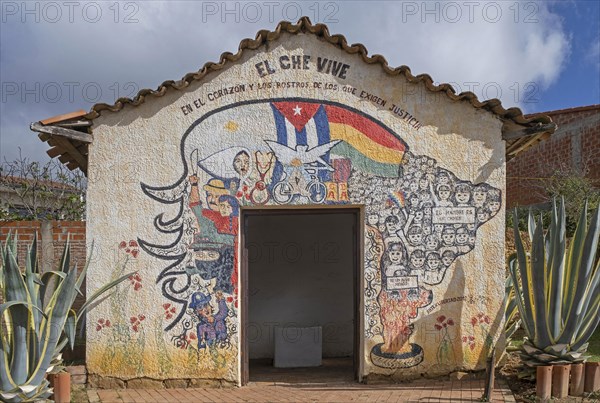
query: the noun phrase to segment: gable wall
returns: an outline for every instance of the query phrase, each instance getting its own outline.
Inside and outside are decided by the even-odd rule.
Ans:
[[[368,65],[357,55],[351,55],[308,34],[286,35],[254,51],[246,51],[240,60],[181,91],[173,91],[115,114],[107,113],[97,119],[89,157],[88,238],[107,251],[90,269],[89,292],[125,270],[138,270],[138,277],[119,289],[115,297],[90,314],[87,350],[89,373],[123,379],[213,379],[239,383],[239,294],[236,289],[239,254],[239,209],[265,203],[280,207],[295,205],[329,206],[358,205],[365,211],[364,242],[363,348],[364,376],[389,375],[404,378],[441,375],[459,369],[481,368],[501,326],[504,273],[504,144],[500,134],[501,122],[490,113],[473,108],[468,102],[451,102],[444,94],[428,92],[422,84],[409,84],[402,76],[390,76],[378,65]],[[309,150],[323,146],[317,157],[329,164],[335,172],[324,171],[310,190],[307,186],[311,179],[305,170],[316,158],[296,155],[291,135],[297,145],[309,142]],[[318,56],[349,65],[345,78],[317,71]],[[472,235],[460,246],[453,239],[444,244],[442,232],[434,233],[430,215],[442,224],[440,230],[465,231]],[[450,250],[454,258],[431,263],[430,271],[413,265],[409,256],[420,249],[434,261]],[[300,55],[311,55],[306,69],[281,69],[280,59]],[[267,192],[249,194],[260,179],[257,163],[268,161],[274,155],[275,163],[263,174]],[[208,301],[215,317],[226,312],[227,318],[207,322],[195,309]],[[425,195],[411,204],[411,182],[417,183],[421,174],[429,179],[419,193]],[[244,150],[249,157],[249,172],[236,171],[233,161]],[[307,122],[296,122],[293,107],[318,111]],[[438,203],[438,186],[449,180],[452,200]],[[210,208],[205,185],[217,187],[217,196],[227,196]],[[395,263],[389,257],[392,243],[404,246],[402,261]],[[424,236],[418,241],[409,240],[409,229],[416,224]],[[460,186],[470,194],[467,202],[454,199]],[[474,192],[477,186],[490,198],[474,203]],[[218,96],[218,91],[244,85],[244,91]],[[277,72],[260,77],[266,59]],[[287,178],[294,177],[306,185],[291,189]],[[390,228],[391,216],[410,224]],[[196,202],[193,186],[197,179],[201,205]],[[437,245],[424,243],[427,235],[437,237]],[[97,324],[108,319],[112,324],[97,331]],[[491,199],[501,202],[490,211]],[[301,128],[295,134],[292,120]],[[406,110],[415,120],[404,119]],[[335,122],[336,111],[343,112]]]

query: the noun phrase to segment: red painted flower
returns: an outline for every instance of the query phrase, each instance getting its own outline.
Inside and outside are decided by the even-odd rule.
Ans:
[[[110,320],[102,318],[99,318],[96,325],[96,331],[99,331],[106,327],[110,327],[111,325],[111,324]]]
[[[139,316],[132,316],[130,319],[131,325],[132,323],[132,330],[136,332],[138,332],[138,331],[141,326],[141,322],[145,320],[145,315],[141,314],[137,315]]]
[[[439,322],[434,325],[437,330],[440,330],[449,326],[453,326],[454,325],[454,321],[450,318],[446,318],[446,316],[445,315],[441,315],[437,317],[436,321]]]
[[[128,278],[130,282],[134,287],[134,291],[139,291],[142,287],[142,278],[140,274],[138,273],[136,273],[132,275],[128,277]]]
[[[139,253],[139,246],[136,240],[131,240],[129,241],[121,241],[119,244],[119,249],[124,250],[125,253],[130,254],[133,258],[137,258],[137,257]]]
[[[490,324],[491,320],[490,320],[489,316],[482,313],[478,313],[476,316],[472,317],[471,322],[472,326],[475,326],[477,323],[481,324],[485,323],[486,324]]]
[[[163,306],[165,317],[166,320],[171,319],[176,312],[177,311],[175,306],[173,306],[169,303],[164,303]]]
[[[471,351],[473,351],[475,348],[475,340],[474,336],[463,336],[462,338],[462,342],[468,346]]]

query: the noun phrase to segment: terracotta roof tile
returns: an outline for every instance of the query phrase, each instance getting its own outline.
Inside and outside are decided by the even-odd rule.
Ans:
[[[473,107],[489,111],[499,117],[503,123],[503,133],[525,130],[523,138],[507,140],[507,159],[512,158],[516,153],[524,150],[521,145],[531,146],[548,134],[554,132],[555,128],[550,117],[545,115],[524,116],[521,110],[515,107],[504,110],[499,99],[480,101],[473,92],[465,92],[458,94],[450,84],[435,85],[433,79],[427,74],[413,75],[407,66],[391,68],[385,58],[381,55],[369,56],[366,47],[361,44],[348,44],[344,36],[339,34],[331,35],[326,25],[322,24],[312,24],[308,17],[303,17],[295,24],[284,20],[278,24],[274,31],[260,30],[254,39],[247,38],[241,41],[237,53],[226,52],[222,53],[218,62],[207,62],[199,71],[186,74],[180,81],[169,80],[162,83],[156,90],[142,88],[134,98],[118,98],[114,104],[99,103],[92,106],[91,110],[83,116],[79,115],[77,117],[92,121],[105,112],[118,112],[123,109],[125,105],[137,106],[145,102],[147,98],[164,96],[168,91],[185,89],[193,82],[202,80],[208,73],[223,69],[227,64],[239,60],[245,51],[257,49],[265,44],[276,40],[284,33],[294,34],[303,33],[310,33],[343,50],[349,54],[359,54],[365,63],[380,65],[385,72],[392,76],[402,76],[412,83],[423,83],[429,91],[445,93],[451,100],[470,103]],[[70,170],[79,167],[86,173],[87,169],[70,156],[66,150],[53,143],[54,149],[50,150],[55,156],[59,154],[66,159]],[[49,138],[42,138],[44,142]]]

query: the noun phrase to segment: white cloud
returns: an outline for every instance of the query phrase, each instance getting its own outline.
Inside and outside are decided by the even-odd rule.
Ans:
[[[589,47],[589,50],[587,55],[586,56],[587,61],[591,63],[596,69],[600,74],[600,39],[596,39]]]
[[[523,98],[527,83],[534,83],[541,90],[556,82],[569,55],[570,41],[559,16],[550,12],[545,3],[477,2],[470,20],[468,2],[301,2],[289,3],[256,2],[258,9],[241,2],[228,4],[229,11],[222,9],[221,2],[154,2],[95,2],[102,7],[102,17],[96,24],[86,21],[81,9],[74,13],[74,22],[68,22],[66,12],[60,21],[52,24],[42,19],[37,24],[28,14],[26,23],[22,23],[19,15],[3,15],[7,20],[2,26],[0,65],[3,83],[25,84],[27,88],[57,83],[64,93],[54,102],[48,102],[54,93],[44,93],[38,101],[20,91],[4,100],[1,127],[3,155],[16,154],[15,144],[21,141],[14,128],[20,124],[26,132],[29,122],[78,109],[88,109],[95,102],[113,102],[116,96],[131,95],[132,89],[155,88],[164,80],[181,78],[185,73],[199,69],[206,61],[217,61],[222,51],[236,52],[240,39],[254,36],[259,29],[273,29],[281,19],[297,18],[298,11],[316,22],[327,22],[331,33],[343,33],[350,43],[362,42],[371,53],[382,53],[392,66],[408,65],[414,74],[429,73],[436,82],[457,82],[459,91],[469,90],[467,83],[479,83],[474,89],[479,98],[495,97],[499,88],[505,107],[526,105]],[[68,85],[76,81],[71,100]],[[497,4],[502,8],[499,16],[494,13]],[[127,16],[138,22],[123,23]],[[102,96],[96,97],[96,88],[101,88]],[[529,16],[538,22],[523,22]],[[135,4],[134,8],[125,9],[125,4]],[[39,147],[33,147],[31,151],[37,153]],[[120,7],[116,16],[115,3]],[[88,94],[82,90],[87,85]],[[457,18],[456,9],[462,14]]]

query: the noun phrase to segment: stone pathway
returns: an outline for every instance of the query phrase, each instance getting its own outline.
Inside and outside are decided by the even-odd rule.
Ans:
[[[296,402],[476,402],[481,398],[484,388],[484,380],[421,380],[410,383],[394,384],[359,384],[355,383],[309,384],[296,384],[257,382],[252,382],[247,386],[241,388],[155,389],[129,389],[111,390],[89,389],[87,391],[90,403],[136,402]],[[503,380],[498,379],[492,398],[492,402],[515,402],[513,395]]]

